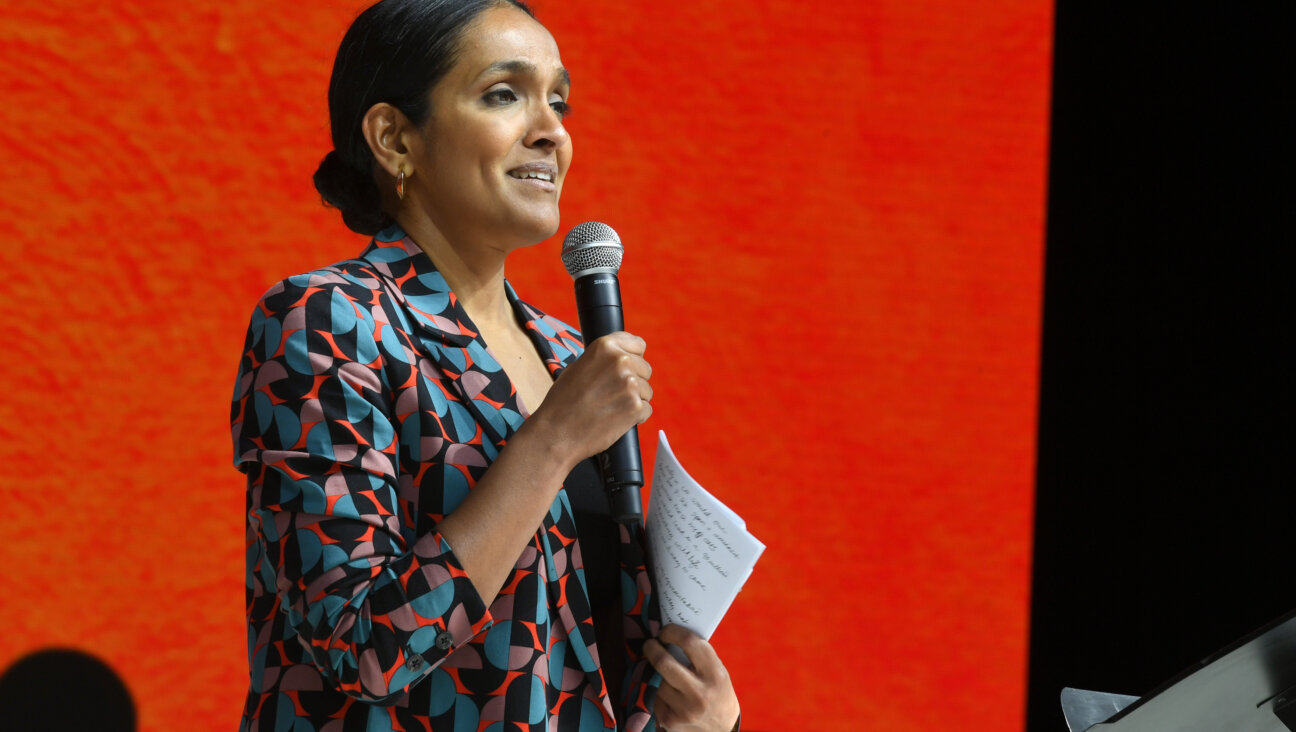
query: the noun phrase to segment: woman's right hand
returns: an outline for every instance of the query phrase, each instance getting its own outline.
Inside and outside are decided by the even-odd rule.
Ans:
[[[644,358],[646,341],[622,330],[599,338],[589,344],[583,354],[560,374],[541,405],[526,423],[547,430],[572,467],[579,461],[603,451],[633,427],[646,421],[652,412],[650,403],[653,393],[649,380],[653,369]]]
[[[634,426],[646,420],[651,413],[652,390],[648,382],[652,369],[643,358],[646,345],[642,338],[623,332],[616,332],[595,340],[576,361],[561,373],[538,408],[524,422],[462,503],[438,524],[441,534],[453,548],[484,602],[488,607],[511,573],[526,543],[532,539],[568,473],[582,460],[603,451]]]

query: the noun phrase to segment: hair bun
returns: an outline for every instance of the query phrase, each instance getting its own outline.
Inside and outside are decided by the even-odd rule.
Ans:
[[[332,150],[323,159],[313,177],[314,183],[325,204],[339,210],[347,227],[358,233],[372,236],[387,226],[391,218],[382,210],[380,193],[376,184],[369,175],[346,162],[336,150]]]

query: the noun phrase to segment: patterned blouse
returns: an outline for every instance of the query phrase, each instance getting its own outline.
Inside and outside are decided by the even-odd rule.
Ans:
[[[448,731],[655,730],[651,707],[660,678],[641,656],[642,642],[659,630],[643,557],[641,527],[620,527],[621,589],[626,662],[622,699],[610,700],[600,666],[579,540],[568,495],[562,489],[495,600],[486,607],[437,524],[458,506],[523,421],[515,390],[433,263],[398,227],[377,234],[359,258],[287,279],[269,288],[252,315],[234,392],[231,421],[236,466],[247,475],[247,598],[250,686],[241,726],[245,730],[401,730]],[[511,305],[554,377],[583,351],[577,331],[525,303],[506,285]]]

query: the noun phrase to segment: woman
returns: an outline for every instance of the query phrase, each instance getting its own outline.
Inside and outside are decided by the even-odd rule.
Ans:
[[[707,641],[674,626],[656,631],[639,527],[615,527],[588,459],[649,416],[652,393],[642,339],[620,332],[583,347],[573,329],[519,300],[503,276],[508,253],[548,238],[558,230],[558,200],[573,153],[563,122],[570,85],[553,39],[521,3],[500,1],[384,0],[358,16],[339,48],[329,91],[333,146],[316,175],[316,186],[352,229],[375,237],[359,258],[284,280],[267,291],[253,315],[234,395],[232,422],[237,466],[248,475],[248,598],[251,687],[241,727],[260,730],[654,730],[729,730],[737,725],[738,703],[723,666]],[[675,662],[661,643],[681,645],[692,667]]]

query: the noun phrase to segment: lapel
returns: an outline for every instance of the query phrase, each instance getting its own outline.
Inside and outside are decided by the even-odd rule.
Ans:
[[[583,353],[583,344],[578,333],[562,322],[545,314],[519,299],[510,284],[506,282],[506,292],[518,316],[524,323],[526,332],[539,354],[540,353],[554,380],[573,361]]]
[[[398,307],[403,329],[417,338],[424,352],[436,363],[457,406],[452,403],[450,415],[458,443],[480,443],[491,459],[523,422],[515,388],[482,339],[466,312],[430,258],[396,225],[377,234],[360,258],[387,280],[387,290]],[[580,353],[580,339],[563,324],[519,300],[511,285],[505,282],[507,296],[551,374],[555,376]]]

